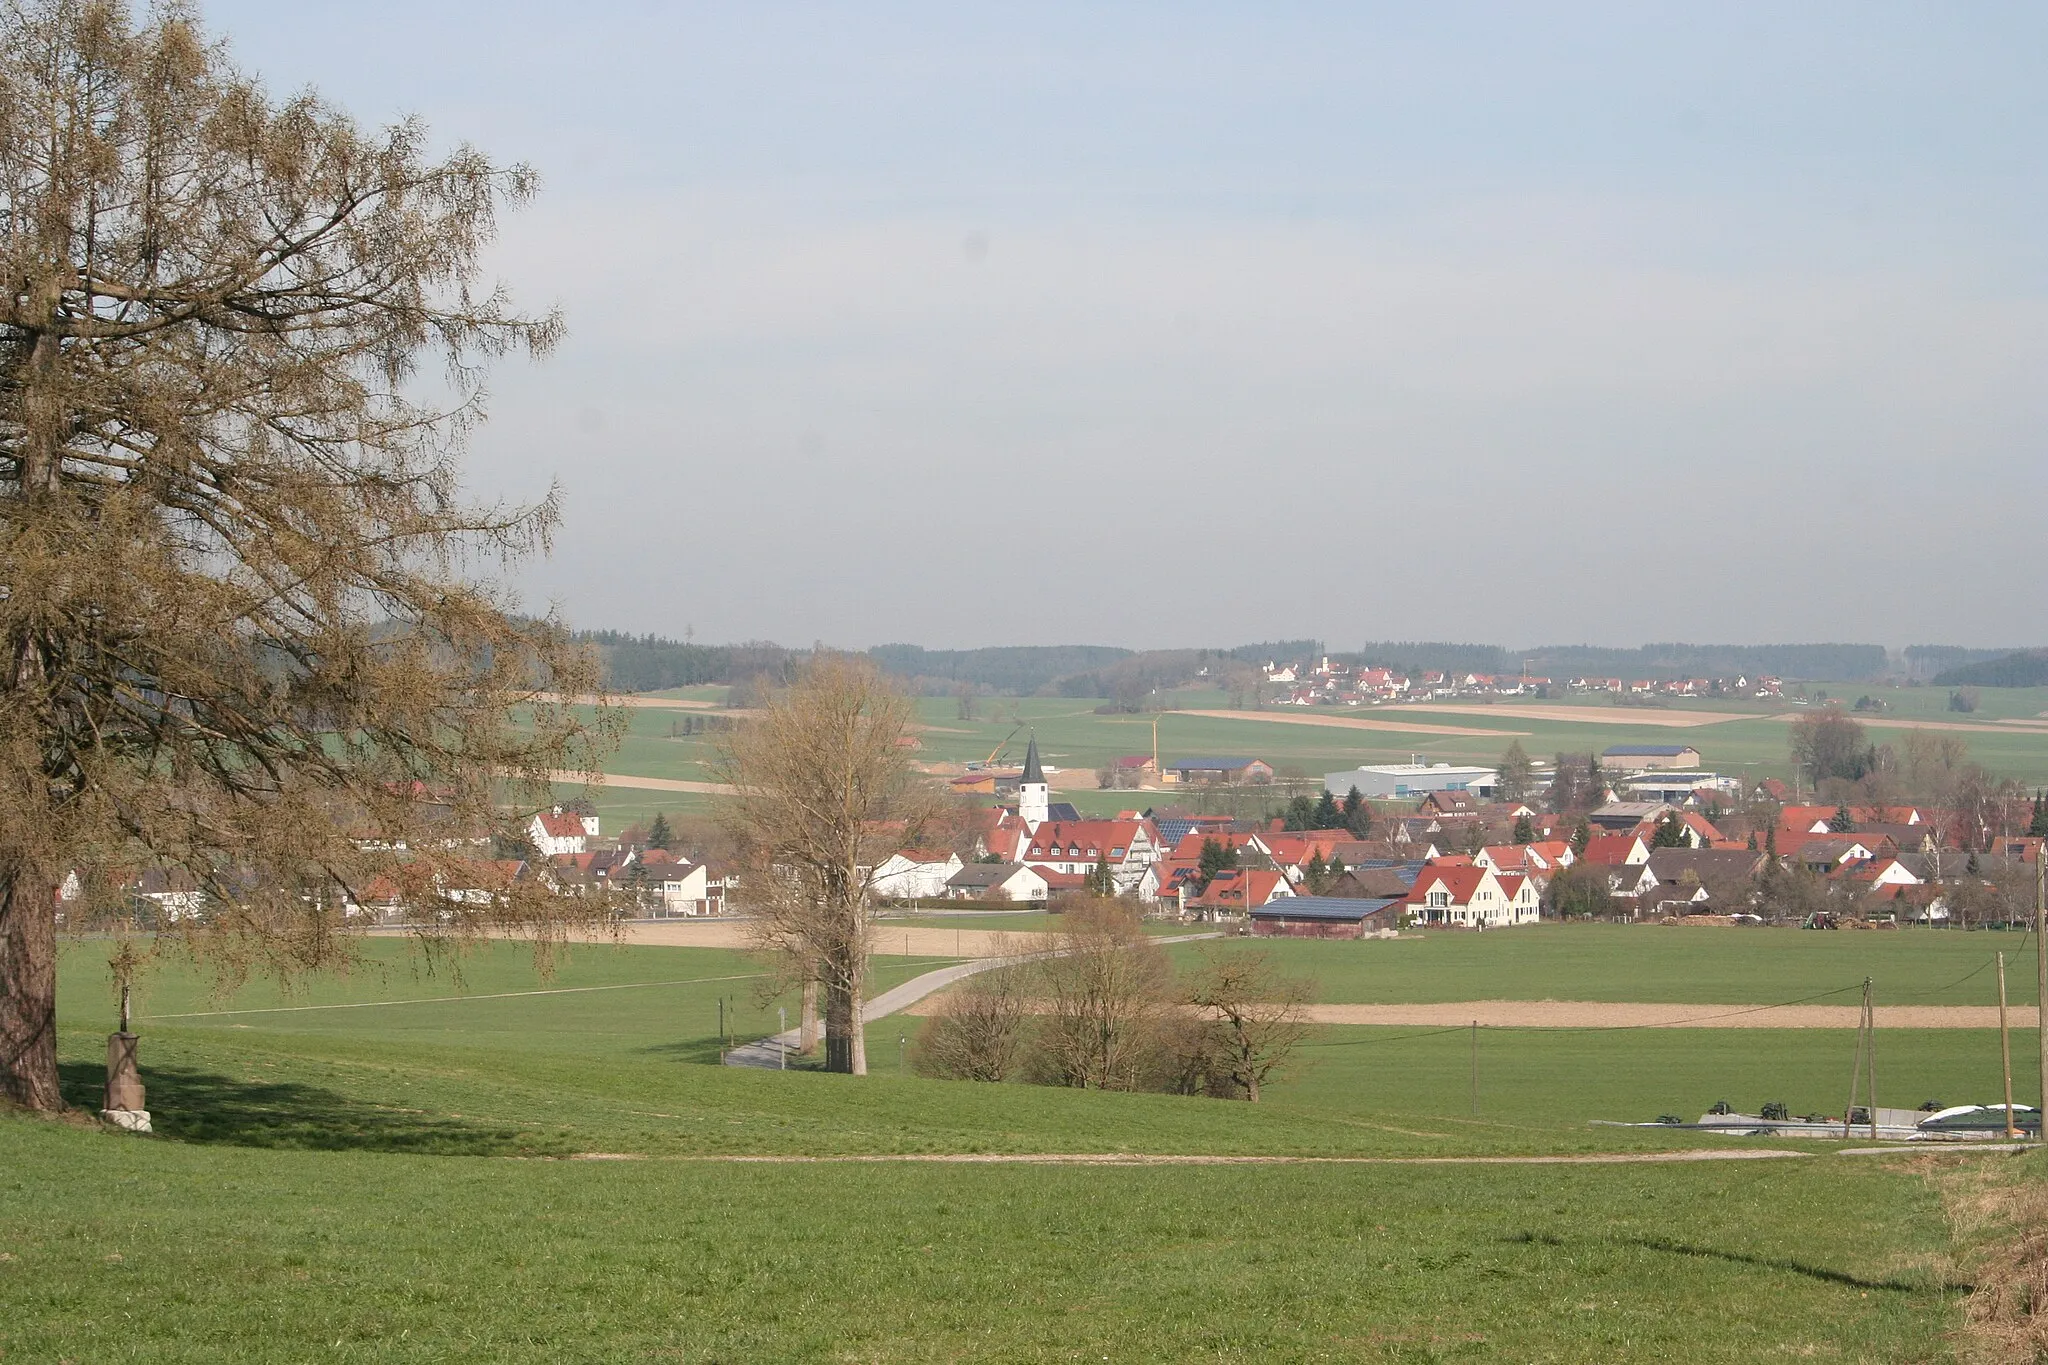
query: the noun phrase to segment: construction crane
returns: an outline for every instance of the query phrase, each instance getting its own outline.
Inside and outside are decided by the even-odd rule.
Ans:
[[[1006,751],[1009,744],[1018,732],[1025,727],[1020,723],[993,749],[987,758],[977,765],[970,765],[970,768],[983,769],[994,766],[1000,756]]]

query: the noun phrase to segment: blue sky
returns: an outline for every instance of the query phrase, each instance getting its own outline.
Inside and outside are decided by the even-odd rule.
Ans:
[[[2043,176],[2048,8],[2028,5],[471,5],[212,3],[207,18],[279,92],[311,84],[370,123],[417,112],[436,133],[542,169],[544,198],[509,222],[493,264],[526,302],[565,307],[571,339],[546,365],[506,365],[469,465],[475,492],[532,496],[558,478],[569,496],[555,555],[522,574],[521,589],[587,625],[801,642],[1212,644],[1283,635],[1632,644],[1649,639],[2017,643],[2037,640],[2048,330]]]

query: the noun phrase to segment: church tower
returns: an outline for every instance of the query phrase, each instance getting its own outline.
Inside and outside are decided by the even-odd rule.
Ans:
[[[1018,789],[1018,814],[1029,831],[1034,831],[1049,819],[1049,787],[1043,773],[1034,735],[1029,742],[1025,763]]]

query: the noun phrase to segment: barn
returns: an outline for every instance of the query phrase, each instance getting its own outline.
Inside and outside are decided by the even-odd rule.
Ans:
[[[1251,933],[1258,937],[1292,937],[1342,939],[1357,939],[1379,930],[1398,928],[1405,908],[1401,899],[1297,896],[1278,899],[1250,912]]]

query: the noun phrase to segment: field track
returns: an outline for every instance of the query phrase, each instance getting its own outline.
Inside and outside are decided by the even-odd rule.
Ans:
[[[1648,1003],[1495,1000],[1491,1001],[1388,1005],[1326,1004],[1306,1006],[1306,1015],[1317,1023],[1455,1028],[1476,1022],[1485,1027],[1548,1028],[1686,1028],[1855,1029],[1861,1006],[1803,1005],[1760,1006]],[[1878,1027],[1912,1029],[1996,1029],[1999,1015],[1996,1006],[1879,1006],[1876,1011]],[[2014,1006],[2008,1012],[2012,1028],[2035,1028],[2037,1015],[2033,1007]]]
[[[1106,1153],[919,1153],[819,1155],[773,1154],[695,1154],[648,1156],[643,1154],[587,1152],[564,1158],[514,1158],[523,1160],[650,1161],[731,1164],[901,1164],[1142,1166],[1407,1165],[1411,1166],[1476,1165],[1598,1165],[1683,1163],[1803,1158],[1814,1153],[1768,1148],[1695,1148],[1676,1151],[1508,1156],[1349,1157]]]

